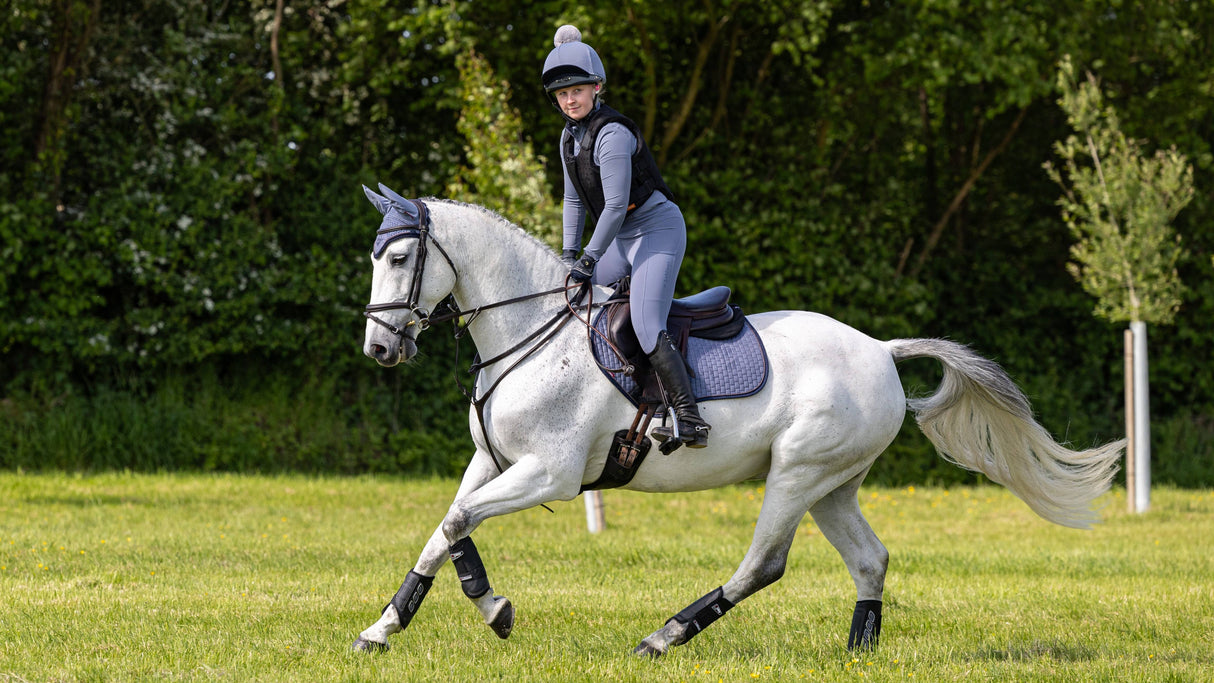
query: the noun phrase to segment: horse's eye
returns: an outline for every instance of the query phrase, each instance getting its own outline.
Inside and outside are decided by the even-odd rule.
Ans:
[[[400,266],[406,263],[408,259],[407,254],[400,254],[392,256],[391,261],[392,266]]]

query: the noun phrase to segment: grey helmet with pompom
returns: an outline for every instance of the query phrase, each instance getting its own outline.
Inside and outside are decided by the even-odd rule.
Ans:
[[[573,25],[563,25],[557,31],[554,37],[554,48],[546,58],[541,79],[546,92],[550,94],[557,90],[579,84],[603,84],[606,80],[606,73],[601,60],[593,48],[581,41],[581,32]]]

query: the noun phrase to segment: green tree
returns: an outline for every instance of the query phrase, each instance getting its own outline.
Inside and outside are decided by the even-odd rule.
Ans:
[[[1058,219],[1056,186],[1039,168],[1068,127],[1054,85],[1058,59],[1066,52],[1097,70],[1128,137],[1171,141],[1191,159],[1195,185],[1214,183],[1214,39],[1214,16],[1202,2],[1120,2],[1116,9],[1086,0],[905,0],[684,0],[571,4],[563,0],[378,0],[304,4],[266,0],[194,1],[152,0],[12,0],[0,15],[0,301],[0,410],[41,385],[39,415],[62,396],[97,397],[106,385],[193,386],[210,372],[218,394],[240,382],[273,387],[265,378],[315,378],[331,387],[318,411],[340,416],[352,431],[349,462],[416,470],[448,457],[437,444],[467,438],[457,391],[446,397],[452,343],[438,329],[423,339],[428,360],[401,371],[383,372],[358,353],[368,281],[367,250],[377,219],[357,186],[383,181],[407,196],[446,195],[489,205],[517,221],[553,230],[561,173],[557,143],[561,122],[537,82],[556,27],[574,23],[601,54],[608,69],[607,101],[641,124],[687,219],[689,238],[679,293],[726,283],[749,312],[784,307],[822,311],[879,337],[945,335],[995,355],[1024,384],[1051,430],[1085,441],[1119,430],[1120,410],[1107,370],[1120,356],[1119,342],[1065,269],[1073,237]],[[1208,268],[1214,195],[1199,192],[1173,222],[1194,258],[1174,263],[1187,288],[1172,334],[1157,336],[1151,369],[1161,454],[1198,452],[1214,439],[1214,380],[1191,370],[1214,355],[1214,277]],[[910,388],[935,385],[931,372],[910,364],[901,371]],[[905,482],[935,459],[895,457]]]
[[[455,56],[459,71],[461,108],[457,128],[465,139],[465,161],[446,188],[449,196],[482,205],[496,211],[556,248],[561,244],[561,209],[553,199],[544,169],[546,159],[535,154],[530,140],[524,137],[521,115],[510,103],[511,90],[508,82],[497,78],[488,62],[471,47]]]
[[[1050,178],[1063,187],[1064,195],[1059,201],[1064,219],[1078,241],[1072,247],[1069,271],[1096,300],[1095,315],[1114,322],[1172,323],[1181,304],[1183,291],[1177,267],[1184,254],[1179,236],[1170,224],[1194,196],[1193,168],[1175,147],[1144,156],[1140,143],[1125,136],[1114,108],[1105,103],[1098,80],[1090,73],[1080,82],[1069,56],[1059,62],[1058,85],[1062,93],[1059,103],[1076,133],[1056,143],[1055,150],[1065,163],[1061,171],[1048,162],[1044,165]]]
[[[1171,324],[1181,304],[1183,288],[1176,266],[1185,254],[1170,224],[1194,196],[1192,168],[1175,147],[1144,157],[1140,144],[1124,135],[1114,107],[1105,103],[1099,82],[1089,71],[1081,82],[1068,55],[1059,62],[1057,80],[1061,95],[1059,103],[1075,133],[1055,144],[1055,151],[1064,161],[1063,172],[1046,162],[1047,175],[1063,188],[1062,215],[1077,240],[1070,251],[1069,271],[1096,300],[1095,315],[1116,322],[1130,322],[1133,368],[1126,376],[1128,431],[1132,434],[1127,482],[1132,511],[1144,512],[1150,505],[1150,434],[1146,323]]]

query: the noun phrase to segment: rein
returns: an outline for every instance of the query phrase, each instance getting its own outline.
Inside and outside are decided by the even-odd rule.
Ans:
[[[486,447],[499,473],[505,472],[491,442],[484,416],[484,408],[492,394],[501,383],[515,368],[545,345],[574,317],[569,306],[561,309],[550,319],[521,341],[505,352],[486,361],[475,360],[468,370],[469,374],[473,374],[484,368],[494,364],[521,350],[546,331],[549,331],[508,367],[504,370],[494,383],[478,398],[475,394],[476,388],[474,383],[471,391],[455,376],[457,386],[475,409]],[[456,333],[455,364],[459,364],[459,342],[468,329],[466,323],[462,330],[456,321]],[[523,300],[565,291],[565,287],[526,296]]]

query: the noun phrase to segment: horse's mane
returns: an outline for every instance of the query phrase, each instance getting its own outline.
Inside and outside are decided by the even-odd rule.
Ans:
[[[559,259],[559,255],[545,242],[522,228],[493,210],[481,205],[449,199],[426,197],[423,201],[430,203],[436,203],[445,204],[457,207],[471,209],[484,215],[516,233],[535,248],[540,251],[555,259]]]

